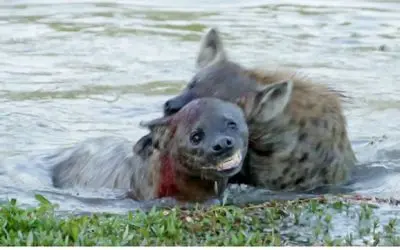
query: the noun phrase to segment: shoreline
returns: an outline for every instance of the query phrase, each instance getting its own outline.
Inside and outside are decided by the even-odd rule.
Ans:
[[[57,205],[52,205],[43,195],[35,195],[40,205],[29,208],[21,208],[15,199],[0,205],[0,221],[2,228],[0,235],[0,246],[7,246],[128,246],[238,246],[331,246],[387,246],[400,245],[400,228],[395,215],[385,221],[380,219],[379,208],[379,201],[367,199],[359,196],[326,198],[322,196],[318,198],[288,201],[273,201],[257,205],[233,206],[214,206],[207,208],[179,209],[181,208],[163,209],[154,208],[146,212],[138,210],[124,215],[114,214],[69,215],[60,217],[56,215]]]

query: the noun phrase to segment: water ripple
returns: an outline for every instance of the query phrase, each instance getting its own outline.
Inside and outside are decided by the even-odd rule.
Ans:
[[[397,193],[399,159],[400,117],[398,97],[400,93],[400,3],[396,1],[323,1],[311,0],[301,1],[289,0],[279,1],[265,0],[177,1],[127,1],[73,0],[56,2],[52,0],[13,0],[0,3],[0,141],[0,156],[4,158],[25,156],[32,153],[46,152],[91,137],[114,134],[136,140],[146,132],[138,127],[139,121],[160,115],[162,102],[181,89],[194,71],[194,61],[201,35],[210,26],[218,27],[222,33],[230,57],[248,66],[290,67],[347,93],[351,101],[345,105],[350,134],[360,161],[370,167],[385,167],[394,173],[387,179],[376,180],[368,190],[365,182],[365,191],[389,196]],[[65,210],[107,211],[122,212],[133,205],[129,201],[95,203],[86,203],[72,195],[52,190],[54,200],[63,202]],[[35,204],[31,195],[3,180],[1,200],[15,195],[26,204]]]

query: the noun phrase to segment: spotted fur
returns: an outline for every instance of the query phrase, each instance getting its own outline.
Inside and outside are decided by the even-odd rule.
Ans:
[[[340,184],[348,180],[350,170],[357,161],[349,140],[341,102],[342,93],[326,86],[314,82],[310,79],[287,71],[272,71],[257,69],[248,69],[232,61],[228,57],[217,29],[213,28],[207,31],[200,44],[200,50],[196,60],[197,72],[183,91],[178,95],[166,102],[164,106],[164,115],[170,115],[176,112],[193,99],[210,96],[236,103],[241,106],[245,113],[250,133],[249,146],[246,163],[241,174],[232,178],[231,182],[244,183],[276,190],[293,191],[303,191],[326,185]]]

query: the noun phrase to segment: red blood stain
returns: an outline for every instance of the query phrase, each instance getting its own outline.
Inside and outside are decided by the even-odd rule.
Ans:
[[[175,195],[179,193],[179,191],[178,187],[176,183],[176,175],[174,165],[172,158],[168,155],[165,155],[161,157],[161,161],[162,167],[161,165],[160,181],[158,189],[158,198],[166,197],[170,197]]]
[[[161,164],[160,181],[157,194],[159,198],[164,197],[169,197],[177,195],[179,191],[176,181],[176,174],[175,170],[174,161],[168,152],[160,158]],[[196,100],[191,103],[187,105],[176,114],[174,116],[170,122],[169,125],[171,139],[172,141],[174,136],[175,136],[178,124],[182,124],[184,121],[184,126],[188,126],[192,125],[196,121],[197,121],[202,110],[201,101]]]

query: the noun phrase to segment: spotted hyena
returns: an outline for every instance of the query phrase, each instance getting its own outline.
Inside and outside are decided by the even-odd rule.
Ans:
[[[150,129],[151,133],[143,137],[132,147],[130,142],[121,138],[109,137],[103,137],[88,139],[79,144],[69,148],[62,149],[46,159],[48,164],[52,165],[52,178],[54,186],[60,188],[82,187],[97,188],[113,188],[130,190],[129,197],[138,200],[148,200],[167,197],[171,197],[183,202],[200,201],[206,201],[218,199],[225,189],[229,179],[241,170],[247,150],[248,140],[248,129],[243,112],[237,105],[214,98],[201,98],[192,101],[177,113],[171,116],[158,118],[141,124]]]
[[[213,28],[208,30],[202,39],[196,62],[197,72],[182,92],[177,96],[166,101],[164,105],[164,114],[168,116],[178,111],[193,99],[208,96],[215,97],[241,105],[245,113],[250,134],[248,155],[242,172],[230,180],[276,190],[291,191],[306,191],[323,185],[340,184],[347,180],[351,169],[357,161],[349,140],[339,92],[320,84],[315,83],[308,79],[286,71],[269,71],[257,69],[248,69],[232,61],[228,58],[218,31]]]

